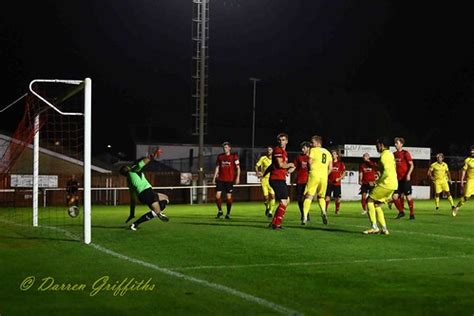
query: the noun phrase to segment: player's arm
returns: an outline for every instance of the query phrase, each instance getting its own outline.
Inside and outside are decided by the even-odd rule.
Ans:
[[[460,181],[461,187],[464,187],[464,181],[466,173],[466,169],[462,169],[461,177]]]
[[[262,158],[260,158],[257,162],[255,166],[255,171],[258,178],[261,178],[262,176],[261,166],[261,162]]]
[[[449,168],[446,169],[446,173],[449,183],[451,183],[452,185],[453,180],[452,182],[451,174]]]
[[[235,179],[235,183],[237,186],[240,182],[240,175],[241,171],[240,164],[237,164],[236,166],[237,174]]]
[[[339,181],[342,181],[345,177],[346,173],[345,175],[346,167],[345,169],[345,164],[342,164],[342,168],[340,176]]]
[[[279,168],[284,169],[288,169],[293,168],[295,167],[293,163],[283,162],[283,158],[279,157],[277,157],[276,160]]]
[[[428,178],[432,180],[433,182],[434,178],[432,174],[433,168],[434,167],[430,167],[428,170],[427,174]]]
[[[407,180],[410,181],[411,179],[411,175],[414,169],[414,164],[413,160],[410,160],[409,162],[408,160],[409,168],[407,175]]]
[[[330,173],[331,174],[333,168],[333,164],[332,159],[330,162],[329,160],[328,167],[328,177]]]
[[[359,168],[359,185],[360,185],[362,184],[363,174],[362,168]]]
[[[215,170],[212,182],[214,184],[216,183],[216,179],[218,175],[219,170],[219,166],[217,165],[215,168]]]

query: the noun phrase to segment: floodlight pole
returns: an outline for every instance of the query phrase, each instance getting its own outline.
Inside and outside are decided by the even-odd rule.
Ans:
[[[251,78],[248,79],[251,81],[253,81],[253,106],[252,125],[252,154],[251,159],[252,169],[254,165],[254,158],[255,138],[255,121],[256,101],[256,83],[262,79],[260,79],[251,77]]]

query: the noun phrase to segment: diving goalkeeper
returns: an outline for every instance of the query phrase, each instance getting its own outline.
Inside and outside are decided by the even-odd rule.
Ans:
[[[152,154],[140,160],[135,164],[131,166],[124,166],[120,168],[120,174],[127,178],[127,184],[129,188],[130,196],[130,214],[126,222],[126,223],[135,217],[135,205],[137,200],[144,204],[148,205],[148,206],[151,211],[143,215],[130,226],[130,229],[135,231],[141,223],[148,221],[156,217],[165,222],[169,221],[168,217],[163,212],[169,201],[168,197],[163,194],[154,192],[151,185],[146,178],[142,171],[143,167],[153,159],[157,157],[162,153],[159,149]]]

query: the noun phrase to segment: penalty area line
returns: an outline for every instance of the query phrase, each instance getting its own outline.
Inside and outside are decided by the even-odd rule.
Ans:
[[[130,257],[116,252],[92,242],[89,246],[90,246],[102,252],[123,260],[143,266],[183,280],[195,283],[217,290],[222,291],[245,300],[265,307],[286,315],[303,315],[303,314],[272,302],[234,289],[226,286],[190,276],[165,268],[160,267],[154,264]]]
[[[180,267],[166,268],[169,270],[177,270],[181,271],[188,270],[219,269],[230,269],[253,268],[263,268],[275,266],[276,267],[304,266],[311,266],[334,265],[348,264],[367,263],[389,262],[410,261],[437,260],[473,257],[469,255],[461,255],[459,256],[435,257],[423,257],[401,258],[377,259],[365,259],[345,261],[314,262],[276,263],[249,264],[245,265],[217,265]]]
[[[195,283],[220,291],[227,293],[249,302],[257,304],[275,311],[284,315],[304,315],[304,314],[256,296],[231,288],[227,286],[215,283],[189,276],[183,274],[169,269],[160,267],[157,265],[127,256],[119,253],[97,244],[92,243],[87,245],[87,246],[95,248],[95,249],[104,253],[126,261],[140,265],[183,280]],[[57,231],[64,233],[68,237],[79,242],[81,238],[67,230],[61,228],[48,226],[39,226],[39,227]],[[27,226],[25,225],[19,224],[0,219],[0,222],[7,222],[19,226]]]

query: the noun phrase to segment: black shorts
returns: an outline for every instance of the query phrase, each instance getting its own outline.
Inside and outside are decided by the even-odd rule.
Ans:
[[[332,196],[334,198],[341,198],[341,186],[330,184],[328,184],[326,192],[326,197],[330,197]]]
[[[152,205],[154,202],[158,202],[159,200],[158,195],[153,191],[151,187],[147,189],[138,194],[138,198],[140,202],[146,205],[152,210],[153,210]]]
[[[371,190],[376,186],[373,186],[369,184],[362,184],[360,188],[360,192],[359,194],[365,193],[368,194],[372,191]]]
[[[297,184],[296,187],[297,197],[297,201],[301,201],[304,200],[304,192],[306,187],[306,183],[302,184]]]
[[[403,195],[407,196],[412,194],[412,188],[411,181],[404,180],[400,180],[399,182],[398,180],[398,189],[394,192],[396,193],[400,195],[401,194],[405,194]]]
[[[233,182],[217,181],[216,184],[216,192],[224,192],[227,194],[232,194],[233,190]]]
[[[277,201],[278,200],[287,199],[289,196],[288,188],[285,180],[270,180],[269,182],[275,193],[275,197]]]

